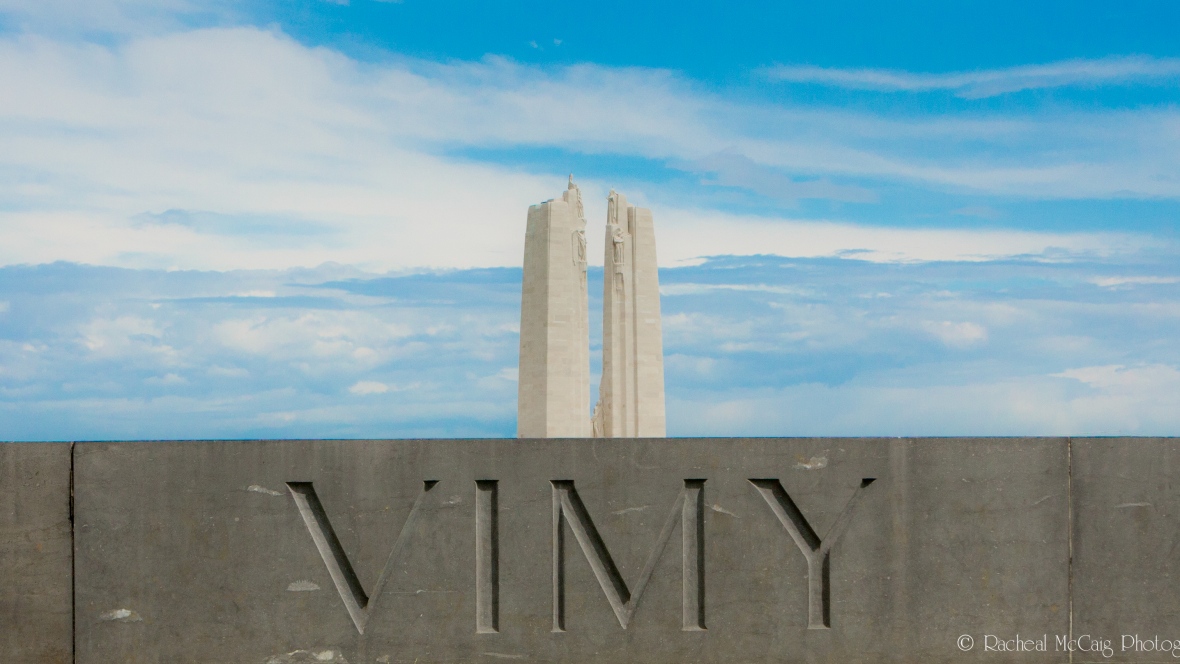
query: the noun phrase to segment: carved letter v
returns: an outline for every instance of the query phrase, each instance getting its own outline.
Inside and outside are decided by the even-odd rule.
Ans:
[[[436,480],[424,481],[424,491],[418,496],[404,524],[370,595],[366,594],[332,526],[311,482],[287,482],[288,488],[350,616],[359,633],[363,634],[372,610],[372,600],[380,595],[392,572],[395,561],[404,547],[420,510],[424,497],[437,484]]]

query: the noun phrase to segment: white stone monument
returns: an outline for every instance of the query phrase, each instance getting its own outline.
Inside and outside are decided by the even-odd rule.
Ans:
[[[625,198],[612,190],[608,199],[604,276],[603,369],[598,402],[590,419],[586,416],[589,403],[589,345],[585,226],[581,195],[571,176],[567,190],[560,200],[551,200],[529,208],[526,234],[522,294],[518,406],[518,437],[662,437],[666,436],[661,322],[653,219],[650,210],[627,205]]]
[[[589,335],[586,260],[585,222],[581,195],[571,176],[568,187],[560,200],[551,200],[530,207],[528,212],[523,269],[518,396],[518,437],[536,438],[557,437],[588,437],[591,432],[587,411],[589,406]]]
[[[608,199],[604,270],[602,375],[598,400],[592,418],[593,434],[597,437],[666,437],[661,318],[653,218],[650,210],[628,205],[624,196],[611,190]]]

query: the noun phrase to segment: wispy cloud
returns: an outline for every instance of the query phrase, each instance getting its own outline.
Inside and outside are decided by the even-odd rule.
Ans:
[[[997,210],[989,206],[966,206],[968,207],[959,208],[951,211],[951,214],[960,216],[975,217],[986,219],[997,219],[1003,215]]]
[[[1180,283],[1145,283],[1115,291],[1094,286],[1110,265],[1029,261],[887,264],[851,260],[728,257],[661,271],[670,432],[677,435],[1026,434],[1175,433],[1180,430],[1180,352],[1172,332],[1180,321]],[[320,270],[206,272],[126,270],[59,264],[46,266],[0,268],[0,298],[10,306],[0,317],[0,437],[30,439],[357,436],[512,436],[516,404],[520,269],[379,275],[327,267]],[[1136,264],[1140,276],[1169,276],[1170,262]],[[592,301],[601,293],[601,270],[590,271]]]
[[[389,386],[378,381],[359,381],[349,388],[350,393],[358,395],[381,394],[389,391]]]
[[[731,214],[669,207],[663,213],[674,222],[660,226],[660,261],[667,265],[675,265],[704,256],[771,254],[800,257],[838,256],[876,262],[963,261],[991,261],[1017,256],[1031,256],[1050,261],[1072,260],[1084,257],[1097,258],[1127,257],[1152,247],[1169,246],[1161,240],[1135,234],[1066,232],[1059,233],[996,229],[903,228],[869,227],[846,223]]]
[[[307,47],[278,32],[238,27],[130,37],[111,46],[18,34],[0,38],[0,203],[5,231],[0,264],[71,261],[135,267],[224,269],[308,266],[330,261],[378,270],[414,266],[519,266],[524,206],[553,196],[565,173],[450,156],[463,148],[550,149],[645,160],[655,171],[626,178],[629,195],[656,210],[666,260],[739,251],[796,255],[795,246],[824,246],[827,256],[906,244],[933,246],[939,237],[914,236],[915,229],[860,226],[834,216],[795,219],[765,213],[756,225],[728,203],[736,189],[774,200],[870,203],[889,191],[973,194],[1037,200],[1123,198],[1180,199],[1180,115],[1166,108],[992,117],[902,117],[732,98],[701,89],[673,71],[589,65],[541,68],[501,59],[442,63],[394,57],[380,63],[362,63],[330,49]],[[602,219],[606,191],[616,180],[582,178],[590,219]],[[1091,246],[1093,238],[1061,233],[1033,240],[1017,248]],[[662,179],[688,171],[716,187],[695,187],[691,203]],[[692,224],[703,217],[727,226],[725,252],[713,248],[719,235],[697,232]],[[797,232],[772,243],[758,235],[778,221]],[[591,233],[591,256],[600,256],[600,234]],[[986,235],[962,243],[995,246]],[[904,261],[932,252],[896,252]],[[979,255],[1012,255],[1010,250],[988,249]]]
[[[0,320],[0,438],[209,437],[240,435],[409,435],[511,435],[517,386],[504,372],[516,366],[519,269],[511,286],[481,278],[478,295],[462,295],[463,281],[480,276],[469,273],[391,277],[353,272],[346,279],[339,268],[297,271],[173,272],[108,269],[58,263],[48,266],[0,268],[0,295],[14,305]],[[450,303],[438,299],[439,285],[452,293]],[[244,293],[266,293],[264,297],[240,297]]]
[[[1138,276],[1099,276],[1093,277],[1090,281],[1096,285],[1105,288],[1112,288],[1125,287],[1139,285],[1158,285],[1175,284],[1180,283],[1180,277],[1172,276],[1150,276],[1140,275]]]
[[[783,65],[766,68],[765,73],[774,80],[796,83],[809,83],[853,89],[914,92],[949,91],[962,98],[982,98],[1026,90],[1073,86],[1084,87],[1136,84],[1175,84],[1180,81],[1180,58],[1158,58],[1146,56],[1112,56],[1099,59],[1073,59],[1038,65],[1026,65],[1000,69],[942,73],[919,73],[881,69],[849,69]]]
[[[741,187],[765,196],[787,202],[792,202],[802,199],[822,199],[846,202],[873,203],[878,202],[878,194],[861,186],[836,184],[826,179],[798,179],[756,162],[734,150],[730,149],[677,166],[706,174],[703,184]]]
[[[5,17],[21,31],[70,36],[118,36],[151,34],[201,25],[218,24],[237,17],[240,4],[230,0],[91,0],[80,2],[71,0],[0,0],[0,17]]]

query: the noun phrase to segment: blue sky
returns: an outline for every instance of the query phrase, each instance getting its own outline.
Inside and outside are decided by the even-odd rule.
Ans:
[[[513,435],[520,257],[526,207],[558,194],[573,171],[586,194],[592,252],[600,252],[606,193],[612,186],[655,212],[662,270],[670,434],[683,435],[1179,434],[1180,421],[1180,7],[1174,3],[648,3],[300,2],[0,0],[0,439]]]

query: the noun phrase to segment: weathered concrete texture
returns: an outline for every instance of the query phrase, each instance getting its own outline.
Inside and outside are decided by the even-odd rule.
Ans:
[[[1077,438],[1072,443],[1073,543],[1073,634],[1108,641],[1114,656],[1109,661],[1148,662],[1176,661],[1172,651],[1180,650],[1180,603],[1177,598],[1180,581],[1180,440],[1137,438]],[[1101,659],[1087,652],[1088,660]]]
[[[518,437],[584,437],[590,435],[590,422],[587,414],[589,402],[589,339],[586,244],[584,211],[580,193],[571,176],[567,191],[558,199],[531,206],[528,211],[523,268],[518,389]]]
[[[71,557],[70,490],[70,445],[65,443],[0,443],[0,661],[27,664],[72,663]]]
[[[1060,653],[1029,653],[1011,657],[957,647],[958,637],[1068,632],[1068,445],[1065,439],[994,440],[818,439],[522,440],[237,442],[79,444],[75,452],[78,663],[116,662],[542,662],[798,662],[1063,661]]]

